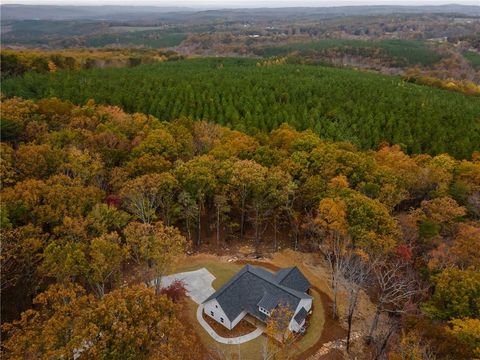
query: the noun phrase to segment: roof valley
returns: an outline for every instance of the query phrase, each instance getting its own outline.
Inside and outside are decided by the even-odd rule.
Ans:
[[[297,267],[282,269],[273,274],[263,268],[257,267],[247,264],[225,284],[218,290],[203,302],[204,303],[216,298],[223,309],[228,318],[233,321],[240,312],[247,311],[262,318],[266,316],[257,309],[261,307],[269,311],[278,305],[279,303],[284,302],[295,309],[301,300],[312,298],[304,292],[310,287],[309,282],[298,269]]]

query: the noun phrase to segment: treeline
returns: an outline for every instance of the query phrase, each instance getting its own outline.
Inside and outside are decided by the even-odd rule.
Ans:
[[[327,59],[333,55],[338,57],[342,55],[347,56],[357,56],[368,58],[376,59],[383,62],[385,66],[404,67],[418,65],[427,66],[431,66],[437,63],[441,60],[442,56],[435,51],[432,46],[422,41],[408,40],[389,40],[371,41],[344,39],[324,39],[324,40],[305,43],[301,43],[272,47],[258,47],[252,50],[254,53],[261,56],[282,56],[293,55],[310,59],[320,58]]]
[[[466,80],[461,80],[461,81],[450,79],[440,79],[432,76],[424,75],[414,70],[407,73],[403,78],[405,81],[417,84],[430,86],[435,87],[442,89],[459,92],[468,95],[480,96],[480,86],[473,82]]]
[[[56,52],[28,50],[17,51],[9,50],[2,50],[0,57],[0,67],[2,79],[24,75],[25,72],[50,73],[60,70],[74,70],[109,67],[131,67],[143,64],[150,64],[170,60],[177,60],[183,57],[172,51],[130,50],[86,50],[65,50]]]
[[[181,42],[187,38],[187,33],[179,33],[155,30],[146,30],[144,31],[133,31],[121,33],[107,34],[97,35],[89,37],[85,40],[85,45],[89,47],[120,46],[124,47],[133,46],[139,46],[149,48],[165,48],[179,45]]]
[[[457,158],[470,158],[473,151],[479,150],[480,138],[479,122],[480,106],[478,99],[460,94],[407,83],[399,78],[346,70],[313,66],[282,64],[271,66],[256,66],[256,61],[241,59],[196,59],[135,67],[134,69],[97,69],[75,72],[59,72],[47,75],[28,73],[22,78],[4,81],[2,89],[5,95],[37,99],[47,96],[56,96],[82,105],[92,97],[98,102],[121,106],[128,111],[148,113],[162,120],[172,120],[182,116],[200,120],[205,119],[251,134],[273,130],[286,122],[298,130],[311,129],[325,139],[335,141],[348,141],[364,149],[375,148],[383,142],[399,144],[407,153],[427,153],[434,155],[446,152]]]
[[[327,249],[333,240],[342,242],[349,251],[371,262],[382,258],[388,265],[401,263],[401,270],[378,273],[389,277],[377,306],[377,313],[399,314],[415,306],[405,301],[410,298],[389,283],[401,284],[410,272],[431,286],[413,319],[405,318],[403,338],[392,351],[398,355],[427,347],[441,359],[470,359],[478,350],[478,337],[480,285],[478,254],[480,250],[480,155],[474,152],[472,161],[456,160],[447,154],[407,156],[398,146],[382,145],[378,150],[360,151],[350,143],[325,141],[311,131],[299,132],[285,124],[268,134],[252,136],[211,123],[181,118],[167,123],[140,113],[129,115],[116,107],[93,104],[92,100],[82,107],[56,99],[43,99],[36,102],[14,98],[2,101],[1,211],[2,251],[2,318],[15,319],[20,311],[30,307],[33,296],[37,307],[24,313],[18,322],[5,325],[4,354],[13,357],[32,357],[32,353],[59,358],[85,344],[85,356],[118,358],[128,348],[128,357],[153,356],[155,349],[188,349],[185,355],[163,352],[166,358],[187,358],[191,348],[174,342],[192,339],[178,321],[181,311],[169,300],[141,287],[118,288],[120,284],[134,280],[154,285],[158,293],[163,292],[157,279],[169,271],[176,257],[190,247],[220,247],[249,243],[259,249],[275,250],[279,245],[308,250]],[[142,298],[141,312],[132,299]],[[370,335],[375,336],[378,322],[373,324]]]

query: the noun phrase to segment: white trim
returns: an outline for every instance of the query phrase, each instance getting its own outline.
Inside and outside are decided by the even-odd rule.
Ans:
[[[241,344],[253,340],[263,334],[263,330],[259,327],[250,333],[239,337],[231,338],[227,338],[219,336],[215,331],[203,318],[204,307],[201,303],[197,309],[196,315],[198,321],[208,334],[216,341],[223,344]]]
[[[300,300],[289,324],[289,330],[294,332],[298,332],[301,328],[305,322],[305,320],[302,321],[302,324],[298,324],[296,320],[295,319],[296,314],[300,311],[303,306],[307,312],[307,313],[311,310],[312,304],[312,298],[308,298],[310,299],[302,299]]]

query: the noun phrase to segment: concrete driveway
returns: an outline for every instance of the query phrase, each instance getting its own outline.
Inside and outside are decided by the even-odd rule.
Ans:
[[[198,304],[200,304],[216,291],[211,285],[215,277],[205,268],[201,268],[201,269],[193,271],[174,274],[162,277],[161,282],[161,286],[164,287],[168,286],[176,280],[179,280],[184,282],[189,297]]]
[[[204,307],[201,303],[197,309],[196,316],[198,321],[209,335],[215,340],[220,343],[225,344],[233,345],[234,344],[242,344],[246,342],[250,341],[260,336],[264,332],[263,328],[259,327],[253,331],[245,335],[236,337],[230,338],[223,337],[217,334],[213,328],[203,319],[203,311]]]
[[[201,269],[193,271],[174,274],[162,277],[161,280],[161,286],[166,287],[173,283],[174,281],[179,280],[183,282],[188,293],[188,296],[199,305],[197,309],[196,316],[200,324],[210,336],[218,342],[225,344],[241,344],[255,339],[263,333],[263,329],[259,328],[256,329],[250,333],[239,337],[231,338],[225,338],[218,335],[215,331],[203,318],[203,307],[202,302],[215,292],[215,289],[211,285],[215,277],[205,268],[201,268]]]

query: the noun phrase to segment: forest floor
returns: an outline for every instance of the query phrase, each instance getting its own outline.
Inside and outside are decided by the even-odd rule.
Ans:
[[[328,267],[318,254],[297,252],[290,250],[285,250],[258,258],[255,251],[249,247],[236,248],[235,255],[231,253],[224,256],[201,253],[186,256],[178,260],[175,271],[189,271],[204,267],[212,273],[216,278],[212,285],[216,290],[232,277],[246,263],[264,267],[274,271],[283,267],[298,266],[312,284],[311,294],[314,298],[314,311],[310,318],[306,334],[296,342],[294,352],[295,358],[299,360],[315,358],[322,359],[337,359],[340,355],[340,351],[331,351],[325,354],[325,345],[344,339],[346,335],[343,317],[338,321],[333,321],[329,313],[332,302],[329,284]],[[192,324],[202,343],[206,348],[216,353],[222,358],[236,359],[240,357],[254,360],[262,358],[262,351],[268,342],[265,334],[254,340],[241,345],[225,345],[216,343],[201,327],[195,320],[196,309],[197,305],[187,298],[188,319]],[[367,329],[374,311],[374,307],[366,294],[362,294],[358,307],[357,315],[354,321],[354,332],[363,333]],[[338,298],[340,313],[344,312],[346,304],[346,291],[340,291]]]

